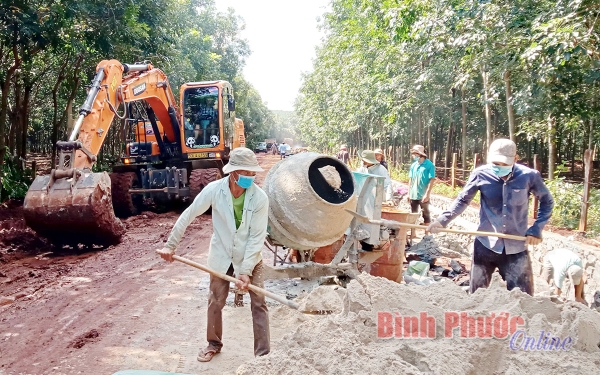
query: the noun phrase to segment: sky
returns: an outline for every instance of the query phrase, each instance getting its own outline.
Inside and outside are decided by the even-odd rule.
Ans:
[[[301,72],[312,72],[312,62],[316,55],[315,47],[319,45],[324,34],[317,28],[319,18],[327,9],[330,0],[216,0],[217,9],[224,12],[230,7],[234,9],[236,14],[242,17],[246,26],[241,35],[243,39],[247,39],[252,53],[247,59],[243,72],[244,76],[257,90],[270,110],[293,110],[293,105],[298,94],[301,83]]]

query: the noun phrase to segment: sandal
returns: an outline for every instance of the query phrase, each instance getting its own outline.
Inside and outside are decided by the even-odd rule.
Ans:
[[[212,359],[214,355],[218,354],[220,351],[216,349],[212,348],[204,348],[198,355],[197,360],[200,362],[208,362]]]

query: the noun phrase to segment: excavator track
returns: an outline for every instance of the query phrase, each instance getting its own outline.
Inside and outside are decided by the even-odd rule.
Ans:
[[[74,246],[78,244],[107,246],[119,243],[122,236],[125,232],[125,226],[114,214],[111,196],[111,182],[107,172],[97,173],[84,172],[76,178],[61,178],[51,182],[51,176],[37,176],[27,193],[23,204],[25,221],[34,230],[42,236],[47,238],[56,245],[69,245]]]
[[[117,173],[116,172],[110,174],[112,189],[112,202],[115,214],[118,218],[126,218],[138,214],[140,209],[142,200],[140,195],[133,195],[128,192],[132,188],[137,187],[138,181],[137,173],[133,172]]]
[[[189,179],[190,194],[192,199],[193,199],[200,193],[202,189],[210,183],[219,179],[222,178],[222,172],[217,168],[210,168],[206,169],[196,169],[191,172]]]

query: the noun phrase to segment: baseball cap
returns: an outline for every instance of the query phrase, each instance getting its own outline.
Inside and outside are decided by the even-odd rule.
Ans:
[[[507,164],[512,166],[515,162],[516,152],[516,144],[509,139],[498,139],[493,141],[489,148],[487,159],[488,163],[498,162]]]

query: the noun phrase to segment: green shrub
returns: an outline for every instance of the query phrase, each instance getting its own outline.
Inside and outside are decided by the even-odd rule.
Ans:
[[[550,223],[556,226],[572,229],[577,229],[579,225],[583,192],[583,184],[565,182],[563,178],[555,178],[554,180],[548,181],[546,183],[554,199],[555,204]],[[600,234],[600,190],[591,187],[590,192],[588,211],[588,232],[595,234]]]
[[[30,169],[21,170],[9,155],[5,155],[5,158],[1,173],[1,182],[2,188],[0,194],[0,201],[4,201],[8,199],[20,199],[24,198],[32,182]]]

